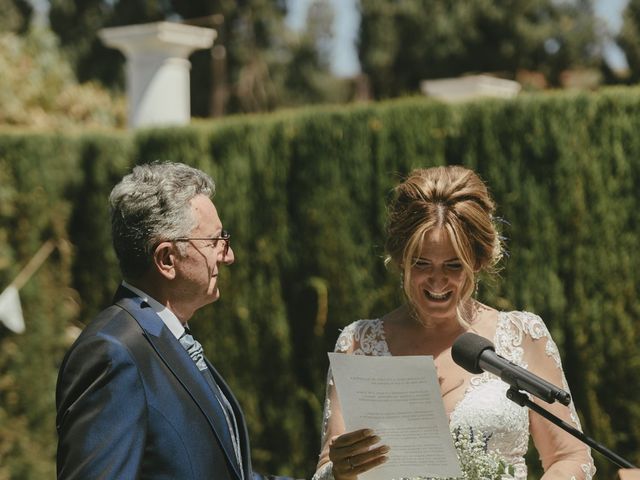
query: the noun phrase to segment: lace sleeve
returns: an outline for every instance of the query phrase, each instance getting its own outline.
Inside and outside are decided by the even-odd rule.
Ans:
[[[332,463],[329,459],[329,442],[331,438],[344,432],[345,428],[343,419],[331,371],[330,368],[327,375],[326,392],[322,422],[322,428],[321,449],[317,469],[312,480],[333,480]],[[356,346],[359,328],[362,321],[358,321],[344,328],[337,340],[334,351],[344,353],[354,353]]]
[[[590,480],[596,472],[589,448],[579,440],[536,413],[530,412],[530,430],[545,473],[541,479],[561,479]],[[511,348],[515,361],[542,378],[568,391],[569,389],[562,367],[559,351],[546,326],[540,317],[526,312],[513,312],[509,317],[509,328],[512,340]],[[577,429],[582,429],[573,402],[567,407],[557,402],[551,405],[532,396],[533,401]]]
[[[332,469],[333,466],[331,460],[323,465],[317,470],[311,480],[334,480]]]

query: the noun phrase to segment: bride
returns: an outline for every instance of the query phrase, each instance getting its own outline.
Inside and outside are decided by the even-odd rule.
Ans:
[[[369,355],[432,355],[436,364],[441,393],[465,478],[493,478],[526,480],[527,469],[524,459],[531,434],[545,472],[543,479],[591,479],[595,472],[589,448],[566,432],[535,413],[518,406],[505,397],[508,385],[489,372],[474,376],[455,364],[451,357],[451,346],[460,334],[471,331],[493,341],[498,354],[568,391],[558,350],[541,318],[531,313],[498,311],[473,299],[478,273],[492,271],[502,255],[502,245],[492,217],[495,207],[485,185],[474,172],[459,165],[415,170],[397,188],[389,209],[386,246],[387,262],[400,271],[407,303],[377,319],[356,321],[345,328],[337,340],[336,351],[350,354]],[[351,480],[385,462],[389,450],[370,429],[346,432],[332,376],[329,372],[323,422],[322,447],[314,480]],[[569,424],[581,428],[573,403],[567,406],[556,403],[544,407]],[[491,461],[483,463],[477,452]],[[488,465],[496,466],[495,471],[486,471]]]

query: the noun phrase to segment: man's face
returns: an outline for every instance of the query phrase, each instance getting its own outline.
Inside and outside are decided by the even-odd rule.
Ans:
[[[220,295],[218,284],[218,268],[220,264],[231,265],[234,261],[234,253],[231,248],[224,254],[226,241],[222,240],[202,240],[206,238],[221,237],[223,227],[215,206],[209,198],[203,195],[197,195],[191,202],[192,212],[198,224],[187,237],[192,238],[204,238],[186,242],[185,254],[179,257],[176,263],[176,284],[182,301],[194,311],[217,300]]]

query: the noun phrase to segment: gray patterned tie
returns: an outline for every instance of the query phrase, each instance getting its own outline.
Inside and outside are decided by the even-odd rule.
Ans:
[[[200,371],[204,371],[208,369],[208,368],[204,359],[202,345],[196,340],[193,337],[187,328],[184,333],[179,340],[181,344],[185,349],[195,363],[197,367]]]

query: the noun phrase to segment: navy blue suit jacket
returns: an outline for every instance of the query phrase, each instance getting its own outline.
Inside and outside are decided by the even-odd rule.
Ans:
[[[149,305],[127,289],[120,287],[113,304],[92,320],[66,354],[60,369],[56,391],[58,444],[57,469],[59,479],[120,479],[241,480],[240,472],[223,413],[211,389],[183,347]],[[212,373],[233,408],[238,426],[245,479],[252,479],[249,442],[243,414],[231,391],[210,363]]]

